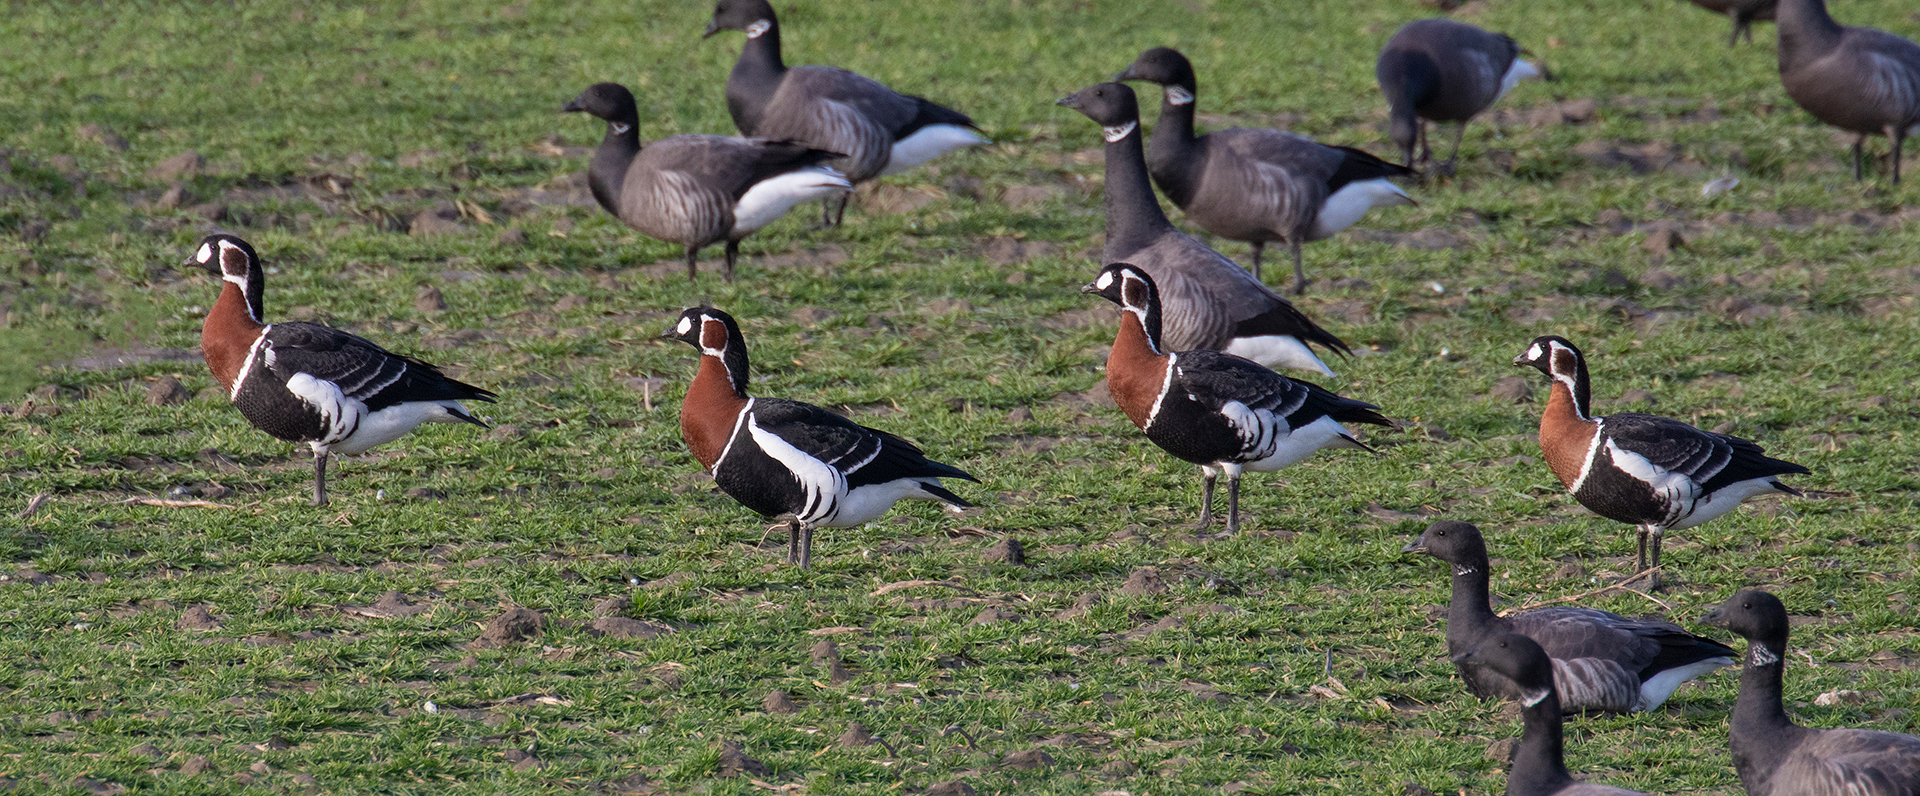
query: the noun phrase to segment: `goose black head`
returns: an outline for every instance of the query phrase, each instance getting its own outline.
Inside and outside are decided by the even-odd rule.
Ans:
[[[1132,89],[1121,83],[1109,82],[1093,85],[1059,100],[1056,104],[1076,110],[1110,130],[1137,125],[1139,118],[1137,99]],[[1110,137],[1110,141],[1119,139]]]
[[[1190,102],[1197,83],[1191,63],[1185,56],[1175,49],[1164,47],[1157,47],[1145,51],[1125,70],[1115,77],[1114,81],[1145,81],[1172,88],[1176,87],[1185,90],[1186,101]],[[1177,96],[1170,93],[1168,98],[1173,99]]]
[[[562,112],[583,112],[595,117],[617,124],[631,124],[637,121],[637,104],[631,92],[620,83],[602,82],[591,86],[561,108]]]
[[[1528,348],[1513,359],[1513,365],[1534,367],[1550,377],[1561,375],[1571,377],[1578,370],[1577,363],[1584,358],[1579,348],[1563,337],[1549,335],[1535,338]]]
[[[1151,348],[1159,352],[1161,344],[1162,322],[1157,287],[1150,276],[1132,263],[1112,263],[1103,269],[1093,282],[1082,287],[1082,292],[1100,296],[1118,305],[1126,312],[1137,318]]]
[[[1702,617],[1703,624],[1728,630],[1751,641],[1785,640],[1789,630],[1789,618],[1783,603],[1775,596],[1765,591],[1749,589],[1740,591],[1719,607]]]
[[[206,236],[184,265],[205,268],[211,275],[239,283],[244,288],[250,274],[257,272],[258,257],[252,246],[237,236],[226,233],[215,233]]]
[[[757,38],[777,24],[773,8],[767,0],[717,0],[710,22],[704,33],[703,39],[725,30],[737,30],[745,32],[749,38]]]
[[[661,336],[693,345],[703,356],[716,357],[725,367],[729,381],[736,394],[745,396],[748,379],[748,360],[744,339],[734,318],[725,312],[709,307],[693,307],[684,311],[674,325]]]
[[[1457,521],[1439,521],[1429,525],[1422,534],[1403,548],[1402,553],[1424,554],[1454,564],[1476,565],[1486,560],[1486,550],[1483,536],[1477,527],[1469,523]]]
[[[1553,670],[1549,657],[1540,645],[1526,635],[1506,634],[1486,640],[1455,658],[1456,662],[1483,667],[1511,680],[1520,688],[1522,704],[1531,707],[1552,693],[1554,688]]]

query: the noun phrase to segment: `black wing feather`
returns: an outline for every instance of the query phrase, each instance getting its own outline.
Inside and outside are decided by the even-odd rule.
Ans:
[[[299,373],[337,384],[345,395],[365,403],[370,411],[377,411],[396,404],[417,401],[460,400],[494,401],[495,393],[446,377],[434,366],[414,358],[395,354],[366,339],[319,324],[296,322],[274,324],[267,336],[275,357],[273,369],[283,380]]]
[[[1686,476],[1702,484],[1709,493],[1731,483],[1773,475],[1810,473],[1804,466],[1765,456],[1762,448],[1750,440],[1701,430],[1675,419],[1637,413],[1622,413],[1604,417],[1606,435],[1619,447],[1642,456],[1655,465]]]
[[[1181,386],[1207,409],[1218,410],[1230,401],[1236,401],[1252,409],[1270,411],[1286,420],[1290,427],[1299,428],[1327,415],[1338,421],[1391,425],[1391,421],[1376,412],[1378,406],[1337,395],[1309,381],[1286,377],[1243,357],[1210,350],[1180,352],[1178,359]]]
[[[755,401],[754,418],[762,430],[776,435],[803,452],[839,470],[846,476],[849,489],[906,478],[956,478],[978,481],[956,467],[928,460],[918,447],[895,435],[860,425],[845,417],[814,405],[791,400],[762,398]]]

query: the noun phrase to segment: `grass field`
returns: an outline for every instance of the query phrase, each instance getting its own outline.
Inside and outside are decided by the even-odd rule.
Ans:
[[[590,82],[620,80],[640,96],[643,136],[732,131],[720,94],[740,36],[700,40],[708,7],[654,2],[322,4],[267,2],[12,4],[0,23],[0,574],[0,778],[41,792],[919,793],[956,779],[982,793],[1500,793],[1505,775],[1486,747],[1519,732],[1511,711],[1466,696],[1443,653],[1444,569],[1397,551],[1436,516],[1482,524],[1507,607],[1597,591],[1628,574],[1633,535],[1573,504],[1548,474],[1531,437],[1540,406],[1488,397],[1532,336],[1558,332],[1588,349],[1600,411],[1641,407],[1749,437],[1812,469],[1806,500],[1765,500],[1668,540],[1668,591],[1589,595],[1584,604],[1687,624],[1743,585],[1775,589],[1798,617],[1787,693],[1806,724],[1920,729],[1920,505],[1920,187],[1852,181],[1844,142],[1791,104],[1777,84],[1770,24],[1750,47],[1725,48],[1726,21],[1674,0],[1475,2],[1464,19],[1515,35],[1556,78],[1522,85],[1468,135],[1460,175],[1307,250],[1310,314],[1361,350],[1330,387],[1380,405],[1406,427],[1368,435],[1384,455],[1332,454],[1248,484],[1239,538],[1194,535],[1198,473],[1147,444],[1116,410],[1081,395],[1100,380],[1113,311],[1076,290],[1098,270],[1100,160],[1095,126],[1052,100],[1119,71],[1145,46],[1177,45],[1196,61],[1204,124],[1272,124],[1388,154],[1372,56],[1399,23],[1434,12],[1409,0],[1338,3],[782,2],[788,62],[839,64],[972,113],[997,142],[862,191],[843,229],[814,233],[808,207],[747,240],[739,282],[683,281],[675,247],[641,238],[582,199],[578,174],[601,125],[557,110]],[[705,301],[742,319],[761,392],[844,408],[981,477],[957,491],[982,505],[958,521],[917,503],[865,528],[821,533],[810,573],[783,566],[757,518],[718,493],[680,443],[675,418],[694,352],[658,337],[681,308]],[[269,265],[268,317],[320,319],[444,365],[503,399],[480,409],[496,430],[434,426],[333,468],[333,506],[309,509],[307,455],[254,430],[222,399],[194,349],[218,281],[178,266],[215,220],[251,239]],[[1724,744],[1736,677],[1723,671],[1647,715],[1574,720],[1567,741],[1575,775],[1657,793],[1739,794]],[[1920,18],[1904,0],[1843,0],[1839,19],[1920,36]],[[479,643],[485,625],[515,606],[542,613],[545,631],[527,642]],[[169,376],[192,397],[154,406],[148,391]],[[1028,566],[989,560],[1005,538],[1025,545]],[[142,506],[134,498],[202,499],[225,508]],[[154,171],[189,148],[205,158],[199,169]],[[1862,691],[1862,704],[1812,705],[1834,688]],[[1740,187],[1702,199],[1701,184],[1725,175]],[[841,738],[855,722],[883,744]]]

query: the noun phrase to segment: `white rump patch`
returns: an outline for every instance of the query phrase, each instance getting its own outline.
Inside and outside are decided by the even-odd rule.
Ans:
[[[357,425],[348,437],[332,446],[333,451],[353,455],[399,438],[424,423],[437,422],[451,423],[462,422],[454,413],[466,411],[456,401],[437,401],[433,402],[407,402],[393,405],[361,417]]]
[[[1777,476],[1765,476],[1733,483],[1725,486],[1693,504],[1690,514],[1672,523],[1669,528],[1675,530],[1690,528],[1704,523],[1731,511],[1747,499],[1764,494],[1781,493],[1777,486]]]
[[[1285,432],[1274,442],[1274,452],[1266,458],[1244,464],[1246,470],[1257,472],[1271,472],[1290,466],[1303,460],[1322,449],[1356,446],[1349,431],[1340,423],[1331,417],[1324,416],[1304,426]],[[1284,426],[1284,418],[1275,418]]]
[[[1103,127],[1103,135],[1106,142],[1111,143],[1119,141],[1133,132],[1138,126],[1137,121],[1130,121],[1123,125]]]
[[[772,26],[771,21],[762,19],[749,24],[745,30],[746,36],[750,39],[757,38],[766,33]]]
[[[1507,94],[1522,80],[1537,77],[1541,74],[1539,69],[1527,61],[1516,58],[1502,79],[1500,90],[1495,98],[1496,102]]]
[[[1299,338],[1289,335],[1265,335],[1234,338],[1226,348],[1224,352],[1248,359],[1270,368],[1289,368],[1314,372],[1330,377],[1336,374]]]
[[[1328,197],[1315,218],[1313,240],[1326,238],[1357,222],[1373,207],[1415,204],[1414,200],[1389,180],[1383,178],[1348,183]]]
[[[1683,666],[1661,671],[1640,684],[1639,696],[1633,707],[1633,711],[1645,711],[1655,709],[1665,702],[1678,687],[1686,682],[1732,664],[1733,659],[1725,657],[1717,657],[1699,661]]]
[[[1165,99],[1170,104],[1177,106],[1191,104],[1194,100],[1194,95],[1181,86],[1171,85],[1164,88]]]
[[[823,167],[810,167],[782,174],[755,184],[743,195],[734,208],[735,223],[729,236],[736,240],[776,220],[798,204],[837,195],[852,190],[852,184],[836,170]]]
[[[988,143],[987,139],[964,127],[946,124],[935,124],[921,128],[910,135],[893,143],[889,160],[881,172],[882,176],[900,173],[920,165],[954,149]]]
[[[1552,693],[1552,689],[1542,689],[1537,691],[1525,693],[1522,697],[1522,704],[1527,707],[1533,707],[1545,699],[1548,695]]]
[[[1756,666],[1765,666],[1780,662],[1780,657],[1761,643],[1751,643],[1749,653],[1749,665]]]

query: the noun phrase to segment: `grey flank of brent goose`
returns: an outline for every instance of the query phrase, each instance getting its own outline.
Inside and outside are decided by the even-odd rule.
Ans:
[[[1172,226],[1163,213],[1151,187],[1143,154],[1137,102],[1133,90],[1121,83],[1101,83],[1059,100],[1057,104],[1077,110],[1102,125],[1105,144],[1105,263],[1129,262],[1147,273],[1157,285],[1163,316],[1163,351],[1206,349],[1234,354],[1268,367],[1280,366],[1333,374],[1307,344],[1312,342],[1347,356],[1347,346],[1237,264]]]
[[[613,82],[593,85],[562,108],[568,112],[584,112],[607,121],[606,134],[591,159],[588,184],[600,205],[625,223],[650,237],[684,245],[688,279],[696,277],[698,250],[714,243],[725,242],[724,279],[732,282],[740,240],[805,201],[845,195],[852,187],[844,176],[824,164],[839,154],[792,142],[709,135],[678,135],[641,146],[637,126],[637,107],[630,90]]]
[[[1751,23],[1756,20],[1769,21],[1774,20],[1776,0],[1690,0],[1694,5],[1707,10],[1728,15],[1732,21],[1732,32],[1729,39],[1729,46],[1736,45],[1743,35],[1750,44],[1752,40]]]
[[[1562,707],[1555,685],[1561,669],[1535,641],[1521,634],[1502,634],[1491,637],[1455,658],[1457,664],[1485,669],[1506,683],[1522,706],[1523,734],[1514,749],[1506,793],[1510,796],[1647,796],[1642,792],[1575,780],[1565,767]]]
[[[1195,223],[1224,238],[1251,243],[1253,274],[1260,279],[1263,248],[1269,242],[1286,242],[1293,259],[1296,295],[1305,291],[1301,244],[1327,238],[1357,221],[1372,207],[1415,203],[1387,178],[1413,175],[1412,170],[1353,148],[1324,145],[1294,133],[1262,128],[1230,128],[1196,136],[1194,129],[1197,82],[1190,61],[1178,51],[1165,47],[1147,50],[1115,80],[1142,80],[1163,86],[1163,104],[1145,159],[1154,183]]]
[[[843,69],[823,66],[786,67],[781,56],[779,22],[767,0],[721,0],[716,3],[705,37],[723,30],[742,30],[748,38],[724,89],[729,112],[742,135],[795,140],[845,155],[831,164],[856,184],[881,176],[903,172],[956,148],[987,143],[971,117],[917,96],[899,94],[881,83]],[[837,208],[829,204],[824,224],[838,224],[844,212],[847,197],[841,196]]]
[[[1414,165],[1414,149],[1418,142],[1423,162],[1431,160],[1431,149],[1427,144],[1425,121],[1457,123],[1452,152],[1441,170],[1451,174],[1466,124],[1510,91],[1519,81],[1541,74],[1535,66],[1519,58],[1521,47],[1508,36],[1450,20],[1426,19],[1408,23],[1387,42],[1376,63],[1376,74],[1382,93],[1390,104],[1390,132],[1408,166]]]
[[[1828,13],[1823,0],[1780,0],[1777,10],[1778,64],[1783,85],[1789,97],[1822,122],[1858,134],[1853,147],[1855,180],[1861,180],[1864,142],[1871,135],[1885,135],[1892,141],[1890,158],[1893,183],[1898,185],[1904,139],[1920,133],[1920,44],[1873,28],[1840,26]]]
[[[1773,595],[1759,590],[1743,590],[1703,618],[1704,623],[1732,631],[1748,640],[1748,651],[1730,724],[1730,750],[1735,771],[1750,796],[1920,796],[1920,736],[1862,729],[1819,729],[1795,725],[1783,706],[1783,677],[1790,622],[1784,605]]]
[[[1495,636],[1513,632],[1529,637],[1546,649],[1550,656],[1560,704],[1567,711],[1633,712],[1658,708],[1681,684],[1734,662],[1735,650],[1664,621],[1628,618],[1598,609],[1568,606],[1546,607],[1501,617],[1490,609],[1490,566],[1482,533],[1472,524],[1446,520],[1433,524],[1402,551],[1429,555],[1448,563],[1452,571],[1452,594],[1447,623],[1448,654],[1456,656]],[[1457,671],[1472,693],[1481,697],[1516,697],[1510,681],[1480,668],[1457,662]]]

